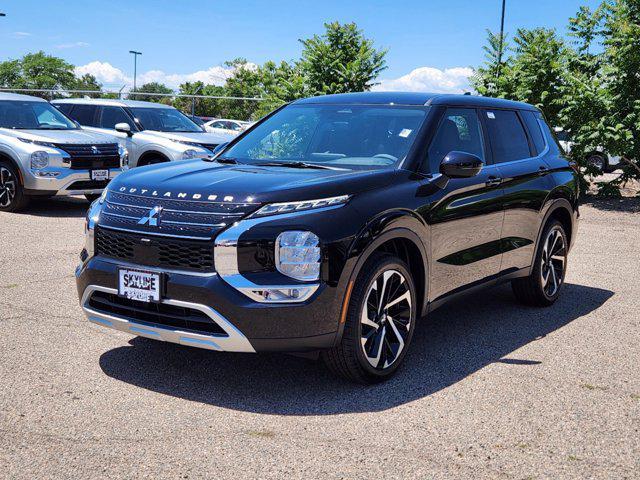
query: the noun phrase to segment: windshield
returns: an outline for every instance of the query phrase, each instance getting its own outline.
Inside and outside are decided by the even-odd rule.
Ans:
[[[135,107],[130,109],[136,120],[144,129],[165,132],[203,132],[202,128],[197,125],[185,115],[176,109],[172,108],[143,108]]]
[[[337,168],[360,169],[395,168],[403,161],[416,138],[419,129],[426,115],[428,107],[413,107],[366,105],[291,105],[283,109],[247,133],[234,145],[221,155],[219,159],[234,159],[239,162],[257,164],[279,162],[297,164],[301,162]]]
[[[79,128],[73,122],[52,105],[46,102],[24,101],[10,101],[4,100],[0,102],[0,127],[14,129],[67,130]]]

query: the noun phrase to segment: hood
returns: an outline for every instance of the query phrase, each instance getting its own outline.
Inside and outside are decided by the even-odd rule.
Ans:
[[[382,170],[369,171],[297,169],[277,167],[264,167],[245,165],[227,165],[198,159],[186,161],[176,161],[163,164],[136,168],[120,175],[111,182],[109,190],[151,195],[166,198],[181,198],[186,200],[195,198],[208,199],[214,195],[218,201],[231,197],[228,202],[247,202],[264,203],[318,199],[348,194],[354,194],[374,188],[380,188],[393,182],[400,170]]]
[[[59,130],[29,130],[0,128],[0,134],[16,138],[24,138],[29,140],[53,143],[78,144],[99,144],[118,143],[118,139],[114,136],[81,129]]]
[[[192,142],[202,144],[218,144],[230,141],[236,135],[231,135],[206,132],[164,132],[149,130],[144,130],[143,133],[150,137],[154,137],[179,141]]]

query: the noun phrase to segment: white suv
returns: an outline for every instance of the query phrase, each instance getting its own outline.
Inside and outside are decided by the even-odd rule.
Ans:
[[[129,153],[129,165],[133,167],[178,160],[209,156],[218,145],[230,141],[235,135],[208,133],[178,110],[167,105],[151,102],[128,100],[96,99],[63,99],[52,102],[64,113],[78,122],[87,129],[118,135],[124,142]]]
[[[98,197],[111,179],[121,172],[127,161],[126,149],[120,145],[115,136],[84,130],[42,98],[8,93],[0,93],[0,211],[17,211],[26,207],[31,197],[36,196],[46,197],[57,195],[84,195],[90,200]]]
[[[209,132],[231,135],[235,136],[244,131],[254,124],[251,122],[227,119],[215,119],[209,121],[204,124],[205,129]]]

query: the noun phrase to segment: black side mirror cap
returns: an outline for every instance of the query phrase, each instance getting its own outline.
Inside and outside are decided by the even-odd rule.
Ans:
[[[468,152],[456,151],[451,151],[445,156],[440,165],[440,173],[450,178],[467,178],[475,176],[479,174],[484,164],[482,160],[477,156]]]

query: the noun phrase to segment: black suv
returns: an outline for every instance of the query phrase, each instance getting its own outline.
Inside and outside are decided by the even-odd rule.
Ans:
[[[145,337],[213,350],[244,352],[279,351],[318,351],[331,369],[352,380],[369,383],[387,379],[400,365],[410,344],[417,320],[461,293],[510,280],[516,298],[529,305],[550,306],[561,293],[569,249],[576,236],[578,183],[576,170],[564,156],[539,110],[527,104],[483,97],[413,93],[358,93],[303,99],[280,108],[220,149],[215,157],[144,167],[120,175],[90,208],[86,224],[87,240],[76,275],[82,307],[91,322]]]

